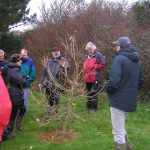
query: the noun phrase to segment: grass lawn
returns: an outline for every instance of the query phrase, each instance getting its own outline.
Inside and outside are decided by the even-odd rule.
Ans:
[[[109,108],[107,98],[104,94],[100,94],[99,103],[99,111],[94,114],[88,114],[85,108],[85,101],[78,102],[76,105],[75,111],[84,121],[77,119],[72,119],[70,122],[70,127],[73,131],[77,133],[77,136],[73,140],[63,143],[52,143],[44,141],[41,141],[38,137],[39,134],[48,132],[53,131],[61,127],[61,121],[56,121],[47,125],[40,126],[37,118],[41,121],[45,113],[45,109],[44,109],[30,97],[28,111],[27,111],[24,123],[24,129],[20,132],[15,132],[16,134],[15,138],[2,143],[2,150],[60,150],[113,150],[113,138],[111,129],[111,125]],[[136,112],[129,114],[126,123],[126,129],[128,133],[129,138],[131,142],[134,146],[134,150],[150,150],[150,103],[138,103],[138,108]],[[38,98],[38,93],[37,96]],[[62,104],[63,106],[63,101]]]

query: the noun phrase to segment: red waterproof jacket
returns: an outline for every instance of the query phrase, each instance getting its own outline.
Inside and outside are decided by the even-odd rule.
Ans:
[[[0,124],[4,126],[6,126],[8,123],[10,117],[12,105],[10,99],[7,88],[6,87],[2,78],[1,73],[0,74]]]
[[[84,74],[84,82],[95,83],[95,82],[100,80],[101,78],[101,71],[104,67],[105,65],[105,61],[101,53],[96,51],[92,54],[87,54],[85,58],[83,66]]]

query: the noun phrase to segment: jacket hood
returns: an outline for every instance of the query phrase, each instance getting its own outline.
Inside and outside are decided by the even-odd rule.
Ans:
[[[135,62],[138,62],[140,60],[139,57],[138,53],[135,47],[127,47],[129,48],[124,48],[117,54],[122,55],[123,55],[127,57],[131,60]]]
[[[21,69],[21,65],[20,67],[18,64],[11,62],[9,62],[8,67],[11,68],[16,68],[16,67],[20,69]]]

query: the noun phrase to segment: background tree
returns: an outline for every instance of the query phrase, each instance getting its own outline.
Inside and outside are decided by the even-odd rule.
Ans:
[[[4,50],[6,52],[6,56],[8,56],[8,57],[13,53],[18,51],[22,46],[23,40],[22,36],[13,34],[8,32],[10,28],[14,28],[12,27],[10,27],[22,21],[22,23],[26,23],[32,20],[36,16],[35,14],[30,16],[31,17],[26,16],[29,14],[29,9],[27,9],[27,6],[30,0],[1,0],[0,3],[0,48]]]
[[[0,3],[0,31],[3,32],[1,31],[5,32],[9,30],[9,26],[12,25],[13,25],[21,21],[25,22],[26,21],[30,19],[31,18],[27,17],[28,13],[29,13],[29,9],[27,9],[27,4],[28,4],[30,0],[12,0],[14,1],[10,0],[1,0]]]
[[[139,26],[143,26],[146,27],[150,26],[150,1],[146,0],[145,0],[141,2],[136,2],[132,7],[134,15],[134,18],[136,22]]]

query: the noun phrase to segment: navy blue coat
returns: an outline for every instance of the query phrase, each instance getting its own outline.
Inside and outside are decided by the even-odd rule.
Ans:
[[[141,86],[143,82],[144,78],[143,77],[143,73],[141,69],[141,62],[140,62],[138,54],[135,48],[131,47],[127,47],[129,48],[125,48],[119,51],[118,55],[115,57],[112,64],[108,83],[106,87],[106,92],[108,93],[110,101],[110,106],[121,110],[127,112],[132,112],[136,110],[137,100],[138,87],[139,85]]]

